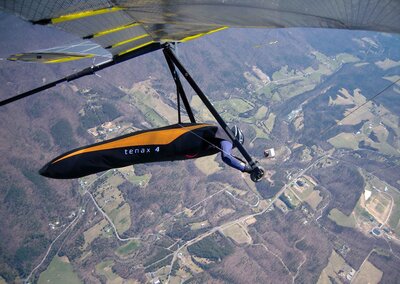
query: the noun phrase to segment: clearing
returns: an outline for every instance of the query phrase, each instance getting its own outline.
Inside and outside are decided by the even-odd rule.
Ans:
[[[196,230],[208,227],[209,226],[211,225],[209,224],[208,220],[204,220],[204,221],[193,223],[190,224],[190,229],[192,230]]]
[[[124,203],[121,207],[117,208],[110,212],[109,216],[112,220],[119,234],[123,233],[129,229],[131,225],[130,210],[130,206],[128,203]]]
[[[366,202],[366,208],[370,214],[374,216],[374,218],[380,222],[380,223],[384,223],[387,219],[390,213],[390,210],[392,206],[391,201],[389,198],[382,193],[378,193],[376,194],[372,194],[372,195]]]
[[[115,263],[111,260],[107,260],[109,261],[104,261],[96,265],[96,273],[99,275],[105,276],[107,280],[107,284],[130,284],[137,283],[137,282],[131,279],[128,280],[124,279],[112,271],[112,267]]]
[[[61,257],[55,256],[52,260],[48,267],[45,271],[41,273],[38,282],[39,284],[56,283],[62,284],[64,283],[69,284],[82,283],[75,272],[74,273],[73,268],[69,261],[69,259],[65,256]]]
[[[335,208],[331,210],[328,216],[328,218],[335,222],[337,225],[347,227],[354,228],[356,224],[356,221],[352,213],[350,216],[348,216],[344,214],[340,211],[337,209]]]
[[[269,117],[268,118],[264,124],[268,131],[266,132],[270,133],[272,130],[274,126],[275,122],[276,115],[274,113],[270,113]]]
[[[220,167],[218,162],[215,161],[216,158],[218,154],[215,154],[215,155],[203,157],[196,159],[195,162],[194,162],[198,169],[206,175],[211,175],[217,172],[223,168],[221,167]]]
[[[230,238],[235,242],[238,244],[251,244],[252,242],[252,238],[244,227],[238,224],[234,224],[222,230],[222,232],[225,236]]]
[[[124,258],[125,258],[131,254],[139,247],[139,243],[137,241],[131,240],[133,241],[129,241],[128,243],[121,246],[116,250],[116,253],[119,257]]]
[[[356,150],[358,149],[358,145],[359,139],[355,134],[351,133],[345,133],[343,132],[331,138],[327,141],[331,144],[336,148],[340,148]]]
[[[352,276],[352,273],[354,276],[355,270],[351,268],[339,254],[337,254],[335,250],[332,250],[332,253],[329,259],[329,261],[327,265],[321,273],[319,278],[317,284],[329,284],[334,282],[330,279],[334,279],[337,283],[342,283],[342,281],[339,277],[339,275],[343,277],[345,277],[348,275]]]
[[[152,176],[150,173],[149,173],[139,176],[135,174],[135,171],[133,166],[129,166],[127,167],[119,168],[118,170],[123,176],[123,177],[135,186],[139,186],[143,188],[147,186]]]
[[[99,236],[101,235],[103,228],[107,226],[108,224],[108,222],[104,219],[102,219],[102,220],[84,232],[84,238],[85,242],[83,246],[83,250],[85,250],[92,242],[95,239]]]
[[[400,66],[400,61],[394,61],[388,58],[384,59],[386,60],[380,61],[375,62],[375,66],[376,65],[380,68],[384,70],[387,70],[396,67]]]
[[[243,99],[237,98],[232,98],[232,99],[221,101],[215,102],[215,108],[219,111],[223,113],[225,112],[229,112],[230,114],[235,115],[243,113],[248,111],[254,108],[253,104]]]
[[[266,106],[261,106],[257,111],[255,115],[254,116],[255,119],[257,120],[261,120],[265,119],[266,115],[267,115],[268,109]]]
[[[319,204],[322,200],[322,196],[320,196],[320,192],[319,190],[315,190],[316,183],[311,177],[307,176],[303,176],[301,177],[300,177],[295,181],[291,183],[290,188],[296,196],[297,197],[301,199],[299,200],[306,202],[315,210]]]
[[[352,283],[357,284],[369,283],[370,284],[380,283],[380,281],[383,275],[383,272],[377,268],[372,264],[368,261],[365,261],[361,267],[358,273],[354,279]]]
[[[313,190],[313,191],[304,201],[308,203],[313,209],[313,210],[317,210],[316,209],[323,198],[322,197],[320,194],[320,191],[316,190]]]
[[[168,104],[164,102],[163,97],[153,88],[151,80],[147,80],[145,81],[139,82],[133,85],[132,89],[126,89],[122,88],[120,89],[129,95],[123,98],[140,109],[145,116],[148,122],[149,122],[154,126],[164,126],[170,123],[174,123],[176,120],[176,110]]]

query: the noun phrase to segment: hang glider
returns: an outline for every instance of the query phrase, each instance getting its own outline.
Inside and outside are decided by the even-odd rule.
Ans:
[[[178,1],[156,0],[90,0],[86,1],[76,0],[0,0],[0,9],[17,15],[33,24],[50,25],[76,35],[93,44],[93,49],[87,48],[85,44],[34,52],[21,53],[10,56],[10,60],[19,60],[32,62],[57,63],[91,57],[98,53],[110,58],[110,60],[84,69],[80,71],[22,94],[1,101],[0,106],[7,104],[50,88],[60,83],[74,80],[143,54],[162,49],[176,85],[178,96],[178,112],[180,124],[180,100],[182,100],[192,124],[195,121],[175,67],[178,69],[218,122],[249,164],[252,170],[251,177],[254,182],[260,180],[265,173],[236,139],[225,122],[174,54],[170,42],[184,42],[231,27],[252,28],[277,28],[302,27],[371,30],[392,33],[400,33],[400,0],[278,0],[272,1],[252,0],[182,0]],[[59,163],[69,161],[83,154],[77,150],[79,154],[54,160],[41,172],[43,173]]]
[[[211,125],[197,123],[182,84],[178,75],[177,68],[200,99],[214,117],[226,134],[226,139],[230,139],[238,149],[249,164],[250,169],[250,178],[255,182],[260,181],[264,174],[264,169],[258,165],[258,161],[254,161],[242,144],[244,142],[238,140],[235,135],[179,60],[175,55],[170,45],[165,44],[163,51],[177,90],[177,101],[178,123],[167,127],[146,131],[137,132],[107,141],[73,150],[61,155],[48,163],[40,170],[40,174],[47,177],[63,179],[70,178],[76,178],[106,170],[135,164],[165,161],[186,160],[214,154],[220,151],[218,147],[220,138],[216,138],[218,127]],[[190,120],[190,124],[181,122],[181,100]]]
[[[309,27],[347,29],[370,30],[393,33],[400,33],[400,0],[296,0],[257,1],[247,0],[183,0],[179,1],[157,0],[92,0],[88,1],[74,0],[0,0],[0,9],[14,14],[34,24],[50,25],[76,35],[97,45],[112,57],[116,57],[137,52],[141,54],[140,50],[150,46],[147,50],[153,50],[167,42],[184,42],[231,27],[251,28],[249,27],[267,28]],[[34,61],[48,63],[55,63],[86,58],[92,54],[78,51],[61,53],[56,51],[27,53],[21,53],[9,57],[13,60]]]

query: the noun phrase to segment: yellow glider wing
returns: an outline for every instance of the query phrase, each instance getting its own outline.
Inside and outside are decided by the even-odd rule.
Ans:
[[[114,57],[139,50],[153,44],[174,41],[183,42],[231,27],[285,28],[292,27],[307,27],[349,29],[369,30],[393,33],[400,33],[400,0],[276,0],[272,1],[256,0],[184,0],[177,1],[157,0],[90,0],[86,1],[76,0],[56,0],[52,1],[42,0],[1,0],[0,9],[13,13],[35,24],[44,24],[51,25],[94,42]]]

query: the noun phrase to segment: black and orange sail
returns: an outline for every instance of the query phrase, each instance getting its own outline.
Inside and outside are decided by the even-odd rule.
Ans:
[[[137,132],[109,140],[70,151],[54,159],[44,166],[39,172],[42,176],[58,179],[66,179],[77,178],[107,170],[136,164],[166,161],[170,161],[190,159],[214,154],[218,152],[217,148],[212,146],[217,142],[215,136],[218,127],[207,124],[202,124],[188,123],[186,124],[179,124],[151,130]]]

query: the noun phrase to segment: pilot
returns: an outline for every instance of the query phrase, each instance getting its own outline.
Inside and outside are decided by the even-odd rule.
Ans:
[[[251,167],[231,154],[233,146],[233,144],[228,136],[222,128],[219,125],[215,137],[219,140],[220,146],[219,148],[221,152],[222,160],[228,165],[243,172],[251,173],[252,169]],[[242,144],[244,143],[244,137],[243,133],[239,127],[235,125],[231,129],[232,132],[237,140]]]

